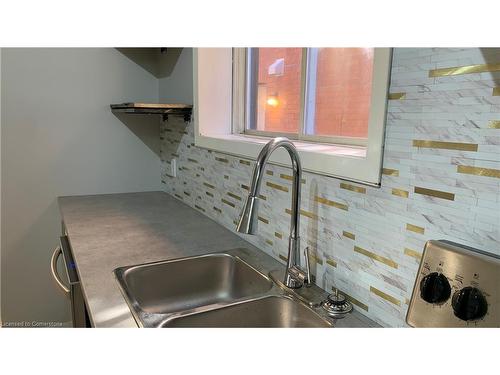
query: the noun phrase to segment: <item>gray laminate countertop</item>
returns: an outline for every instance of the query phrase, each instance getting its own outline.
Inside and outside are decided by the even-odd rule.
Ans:
[[[74,256],[91,320],[95,327],[138,327],[130,310],[120,291],[112,271],[118,267],[228,250],[233,248],[244,247],[257,252],[261,251],[229,230],[164,192],[140,192],[115,194],[59,197],[58,201],[62,217]],[[377,326],[373,321],[355,312],[344,319],[340,320],[337,325],[343,327],[364,327]]]

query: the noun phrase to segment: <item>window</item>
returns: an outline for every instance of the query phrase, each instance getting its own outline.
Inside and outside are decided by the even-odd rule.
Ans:
[[[367,141],[372,88],[374,48],[250,48],[239,52],[241,61],[236,60],[235,64],[243,64],[245,72],[236,95],[245,95],[246,114],[243,127],[235,130],[245,134],[271,137],[283,135],[293,139],[316,142],[358,145],[365,146]]]
[[[391,49],[382,48],[197,48],[194,54],[194,110],[195,142],[196,146],[251,159],[255,159],[265,143],[273,136],[283,135],[293,139],[302,161],[303,170],[374,185],[380,184],[385,120],[390,72]],[[287,166],[290,162],[287,153],[279,151],[271,156],[270,162]]]
[[[271,136],[277,134],[284,134],[291,138],[297,138],[300,127],[302,68],[303,49],[299,48],[251,48],[246,51],[247,72],[246,91],[247,118],[245,132],[251,134],[267,134]]]

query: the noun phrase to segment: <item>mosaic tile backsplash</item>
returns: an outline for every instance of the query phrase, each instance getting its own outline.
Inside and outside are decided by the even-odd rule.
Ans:
[[[356,309],[384,326],[406,327],[405,317],[423,247],[428,239],[447,239],[495,253],[500,255],[500,49],[425,49],[394,49],[386,130],[382,183],[380,189],[304,172],[301,213],[301,247],[310,246],[314,253],[313,268],[317,284],[326,290],[337,288],[347,294]],[[198,148],[194,146],[193,126],[173,117],[161,125],[162,179],[164,190],[230,229],[234,230],[248,187],[253,166],[251,161]],[[290,215],[291,169],[270,165],[262,185],[258,235],[244,237],[250,242],[284,263],[286,259]],[[172,158],[177,158],[178,174],[175,178],[168,175]]]

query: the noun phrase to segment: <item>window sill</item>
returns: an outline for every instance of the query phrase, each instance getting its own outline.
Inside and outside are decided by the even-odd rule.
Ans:
[[[374,179],[368,181],[361,177],[366,176],[367,154],[367,147],[357,146],[315,143],[291,140],[298,149],[304,171],[345,179],[374,186],[378,186],[381,171],[374,169],[369,170]],[[207,135],[196,134],[195,139],[196,146],[236,156],[255,160],[262,147],[268,142],[269,138],[256,136],[215,134]],[[289,156],[285,150],[279,149],[271,156],[270,163],[286,166],[290,166]]]
[[[291,140],[299,152],[306,152],[331,155],[334,155],[346,157],[351,157],[366,158],[366,147],[358,146],[345,145],[310,142],[295,140]],[[223,135],[217,136],[217,138],[234,142],[248,142],[263,146],[272,138],[268,137],[263,137],[251,135],[236,135]]]

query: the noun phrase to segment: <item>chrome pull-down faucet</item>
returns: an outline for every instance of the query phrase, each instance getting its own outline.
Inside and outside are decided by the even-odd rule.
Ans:
[[[309,253],[307,249],[305,251],[307,271],[303,271],[299,266],[300,256],[300,238],[299,234],[300,214],[301,181],[302,169],[300,159],[297,150],[291,141],[284,137],[277,137],[266,144],[257,157],[253,173],[250,190],[244,206],[241,215],[237,228],[238,232],[246,234],[254,234],[257,226],[257,216],[260,186],[265,167],[272,152],[278,148],[283,147],[288,153],[291,159],[293,172],[292,193],[291,219],[288,252],[288,258],[284,282],[285,285],[290,288],[299,288],[306,284],[311,284],[311,278],[309,264]]]

